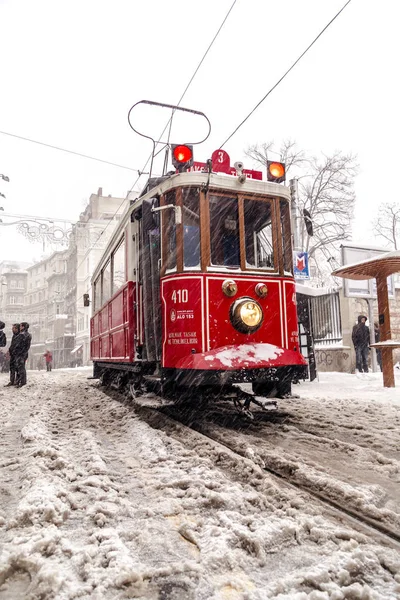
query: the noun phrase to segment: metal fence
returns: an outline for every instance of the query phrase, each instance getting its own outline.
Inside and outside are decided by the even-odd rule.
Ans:
[[[314,343],[325,346],[331,345],[342,341],[342,330],[340,308],[339,293],[335,292],[329,294],[310,298],[311,304],[312,327],[314,338]]]

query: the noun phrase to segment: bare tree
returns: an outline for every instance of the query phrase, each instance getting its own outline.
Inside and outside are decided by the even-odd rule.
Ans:
[[[378,215],[373,223],[374,231],[376,236],[384,239],[386,243],[396,250],[399,250],[400,238],[400,204],[396,203],[383,203],[379,205],[378,211]]]
[[[339,250],[340,242],[350,238],[351,234],[351,222],[353,215],[355,201],[354,180],[357,173],[356,159],[352,154],[346,155],[336,151],[332,156],[321,155],[323,157],[307,156],[305,152],[297,149],[296,143],[290,140],[286,140],[277,154],[273,149],[275,145],[271,142],[252,146],[247,149],[246,154],[257,163],[265,166],[267,160],[275,160],[278,153],[281,161],[286,163],[287,173],[287,179],[298,178],[298,206],[302,215],[305,208],[310,215],[313,226],[313,238],[307,234],[305,223],[302,218],[299,223],[299,245],[302,250],[309,253],[310,264],[314,267],[319,283],[324,284],[329,283],[329,274],[334,267],[339,265]]]

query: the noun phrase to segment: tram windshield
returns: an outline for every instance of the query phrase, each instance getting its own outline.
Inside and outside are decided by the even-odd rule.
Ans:
[[[240,247],[239,230],[238,199],[224,196],[210,195],[210,236],[211,258],[211,265],[216,266],[225,266],[233,268],[240,268]]]
[[[292,258],[290,212],[288,200],[257,195],[253,196],[243,194],[210,192],[207,199],[202,200],[199,188],[187,187],[178,191],[174,190],[167,193],[164,201],[165,205],[179,205],[182,209],[182,224],[177,225],[175,211],[167,210],[163,215],[163,258],[164,272],[209,269],[263,270],[273,272],[292,273]],[[205,253],[202,257],[202,248]]]
[[[267,201],[253,200],[244,199],[244,206],[245,243],[246,261],[246,268],[267,269],[274,269],[273,235],[272,224],[272,213],[271,202]]]

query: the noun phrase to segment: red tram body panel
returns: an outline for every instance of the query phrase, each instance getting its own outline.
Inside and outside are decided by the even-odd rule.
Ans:
[[[136,330],[135,307],[136,298],[135,285],[132,281],[129,281],[106,303],[104,307],[95,314],[91,320],[91,354],[92,360],[106,360],[114,362],[131,363],[134,361],[134,339]]]
[[[217,368],[217,362],[208,360],[200,367],[199,356],[212,356],[209,352],[224,347],[236,348],[244,344],[259,344],[268,343],[286,350],[298,351],[298,341],[297,320],[294,281],[278,278],[236,276],[235,280],[238,285],[237,295],[258,300],[263,309],[264,314],[269,316],[265,321],[265,326],[254,333],[247,334],[236,331],[229,318],[229,314],[233,298],[226,297],[222,291],[222,285],[227,276],[202,274],[198,275],[171,276],[161,280],[161,292],[163,323],[163,342],[162,365],[167,368],[206,368],[213,369]],[[268,286],[268,296],[260,300],[255,293],[255,286],[262,282]],[[299,358],[295,364],[303,364]],[[265,367],[265,360],[259,364]]]

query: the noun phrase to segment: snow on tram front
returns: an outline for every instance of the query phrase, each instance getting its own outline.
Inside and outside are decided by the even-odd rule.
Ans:
[[[91,357],[94,363],[94,376],[119,387],[129,385],[134,394],[147,385],[157,386],[158,392],[177,397],[200,396],[201,390],[229,396],[238,383],[251,383],[255,402],[257,396],[271,397],[291,394],[291,382],[307,378],[307,364],[299,349],[295,284],[293,272],[289,189],[284,185],[285,173],[283,163],[268,163],[268,181],[263,181],[261,172],[245,170],[240,162],[231,167],[228,153],[217,149],[206,164],[193,162],[192,147],[176,145],[171,148],[176,172],[157,178],[150,178],[141,195],[129,208],[121,220],[94,274],[92,281]],[[246,409],[250,402],[248,397],[245,402]]]

